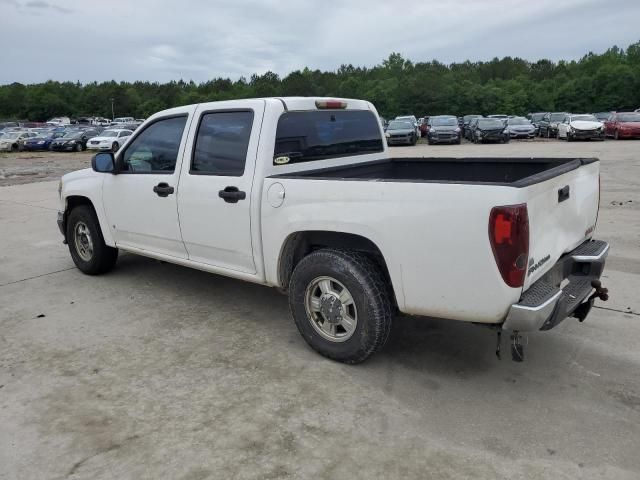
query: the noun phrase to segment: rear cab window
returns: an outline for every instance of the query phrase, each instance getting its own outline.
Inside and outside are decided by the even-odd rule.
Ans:
[[[274,165],[281,165],[375,153],[384,151],[383,141],[377,117],[369,110],[321,110],[319,111],[291,111],[283,113],[278,122],[273,160]]]

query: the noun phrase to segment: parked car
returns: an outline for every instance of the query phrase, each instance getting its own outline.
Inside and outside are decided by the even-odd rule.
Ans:
[[[410,121],[414,126],[416,133],[417,138],[421,135],[417,119],[414,115],[409,115],[411,116],[397,116],[395,120],[408,121]]]
[[[86,148],[92,150],[109,150],[114,152],[118,150],[131,135],[134,131],[127,129],[108,129],[105,130],[97,136],[89,139],[89,140],[86,144]]]
[[[468,138],[467,135],[467,130],[472,119],[475,118],[481,118],[484,116],[475,114],[469,114],[471,115],[466,115],[462,117],[462,120],[461,133],[464,138]]]
[[[458,121],[457,117],[449,115],[441,115],[439,116],[430,116],[428,123],[428,131],[427,136],[428,144],[431,145],[438,143],[452,143],[461,144],[461,129],[458,125]]]
[[[36,136],[36,134],[30,132],[24,131],[12,131],[8,132],[5,132],[0,139],[0,151],[10,151],[14,152],[23,150],[24,142],[28,139]]]
[[[135,121],[134,117],[117,117],[116,119],[115,117],[111,123],[112,126],[122,125],[123,124],[127,124],[135,122]]]
[[[603,123],[607,121],[612,114],[612,112],[598,112],[593,114],[596,118],[599,121]]]
[[[86,150],[89,139],[96,138],[99,134],[99,130],[92,128],[73,130],[67,132],[62,136],[52,141],[50,149],[56,151],[73,151],[80,152]]]
[[[539,134],[539,125],[544,116],[550,112],[535,112],[527,115],[527,117],[535,128],[535,135],[538,136]]]
[[[419,126],[420,136],[424,138],[427,134],[428,130],[428,121],[429,117],[423,117],[420,119]]]
[[[385,133],[387,145],[391,146],[394,145],[400,145],[404,144],[409,145],[416,145],[418,137],[416,133],[415,128],[412,122],[403,120],[391,120],[388,125]]]
[[[473,133],[473,142],[476,143],[495,142],[508,143],[510,140],[510,136],[506,129],[505,120],[498,118],[478,118]]]
[[[19,126],[18,122],[8,121],[2,121],[4,122],[0,122],[0,131],[3,131],[10,128],[19,128],[20,124]]]
[[[46,122],[48,125],[55,126],[63,126],[70,125],[71,121],[69,117],[55,117],[50,119]]]
[[[495,114],[491,115],[488,115],[487,118],[491,118],[505,120],[509,117],[508,115],[500,114]]]
[[[314,98],[280,98],[226,101],[180,107],[155,114],[116,154],[101,151],[93,158],[91,167],[61,177],[58,225],[75,264],[85,274],[98,275],[115,267],[118,249],[287,291],[291,314],[304,340],[320,354],[345,363],[359,363],[381,348],[388,338],[395,311],[487,325],[510,333],[517,357],[521,359],[522,333],[551,329],[570,315],[585,320],[597,297],[604,298],[604,292],[591,286],[602,275],[609,244],[592,239],[598,211],[599,162],[595,159],[412,159],[390,158],[373,104],[364,101]]]
[[[572,114],[566,116],[560,124],[559,122],[557,137],[569,141],[582,139],[605,140],[604,124],[598,121],[594,115],[590,114]]]
[[[558,124],[563,121],[568,114],[567,112],[550,112],[545,115],[539,123],[539,137],[554,138],[557,136]]]
[[[636,138],[640,138],[640,113],[632,112],[620,112],[612,114],[605,124],[605,134],[615,139]]]
[[[509,133],[510,138],[514,138],[516,139],[520,138],[529,139],[534,138],[536,133],[536,129],[533,125],[527,118],[523,117],[511,117],[507,119],[506,127],[505,131]]]
[[[23,149],[27,151],[38,151],[49,150],[52,142],[57,138],[64,136],[65,132],[55,132],[51,131],[40,134],[37,136],[26,140],[23,145]]]
[[[486,117],[478,116],[480,117],[475,117],[471,118],[467,127],[465,127],[464,131],[464,135],[467,140],[472,141],[474,140],[475,130],[477,128],[477,124],[480,119]]]

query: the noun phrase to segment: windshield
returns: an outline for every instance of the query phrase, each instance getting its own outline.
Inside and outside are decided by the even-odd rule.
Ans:
[[[603,112],[599,113],[596,113],[595,116],[598,120],[604,120],[608,119],[611,114],[608,112]]]
[[[407,121],[391,121],[386,129],[391,130],[399,130],[408,129],[412,130],[414,128],[412,123]]]
[[[11,132],[7,132],[9,133],[5,133],[2,137],[3,140],[13,140],[18,138],[20,134],[19,133]]]
[[[571,117],[571,121],[597,121],[596,117],[592,115],[579,115]]]
[[[408,121],[413,122],[411,123],[418,121],[412,116],[400,116],[395,118],[397,119],[395,120],[401,120]]]
[[[478,127],[482,129],[501,128],[505,127],[503,121],[496,119],[491,118],[489,119],[480,119],[478,122]]]
[[[458,122],[456,118],[452,117],[436,117],[431,119],[431,125],[434,126],[457,126]]]
[[[550,121],[553,122],[559,122],[563,120],[566,115],[566,113],[552,113],[550,116]]]
[[[105,137],[116,137],[118,136],[118,132],[114,130],[104,130],[100,136]]]
[[[524,118],[511,118],[509,119],[508,120],[508,124],[511,125],[530,125],[530,121]]]
[[[534,122],[539,121],[544,117],[545,113],[535,113],[531,115],[531,121]]]
[[[68,131],[70,132],[66,132],[63,136],[63,138],[75,138],[82,135],[80,134],[83,132],[75,131]]]
[[[626,114],[619,114],[617,118],[618,118],[618,121],[623,122],[640,122],[640,114],[636,113],[628,113]]]
[[[463,122],[465,123],[469,123],[471,119],[475,118],[479,118],[483,116],[479,115],[465,115],[463,118]]]

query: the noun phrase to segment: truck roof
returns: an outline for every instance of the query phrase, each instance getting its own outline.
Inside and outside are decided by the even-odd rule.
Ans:
[[[286,110],[300,111],[303,110],[317,110],[316,101],[339,101],[346,102],[346,110],[375,110],[370,102],[364,100],[333,97],[268,97],[218,101],[214,102],[206,102],[176,107],[158,112],[152,116],[160,115],[184,113],[185,108],[203,105],[209,106],[213,109],[216,104],[223,103],[230,105],[237,104],[239,108],[247,100],[263,100],[268,103],[273,103],[277,102],[282,104]]]

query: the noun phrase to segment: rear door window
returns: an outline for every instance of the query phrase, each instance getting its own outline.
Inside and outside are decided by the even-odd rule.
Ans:
[[[230,111],[228,112],[214,112],[203,115],[198,131],[195,146],[190,173],[195,174],[229,176],[242,176],[244,172],[253,120],[253,111]]]
[[[359,110],[321,110],[319,111],[301,111],[285,112],[279,119],[277,129],[273,163],[279,165],[367,154],[383,151],[383,143],[377,118],[371,111]]]

